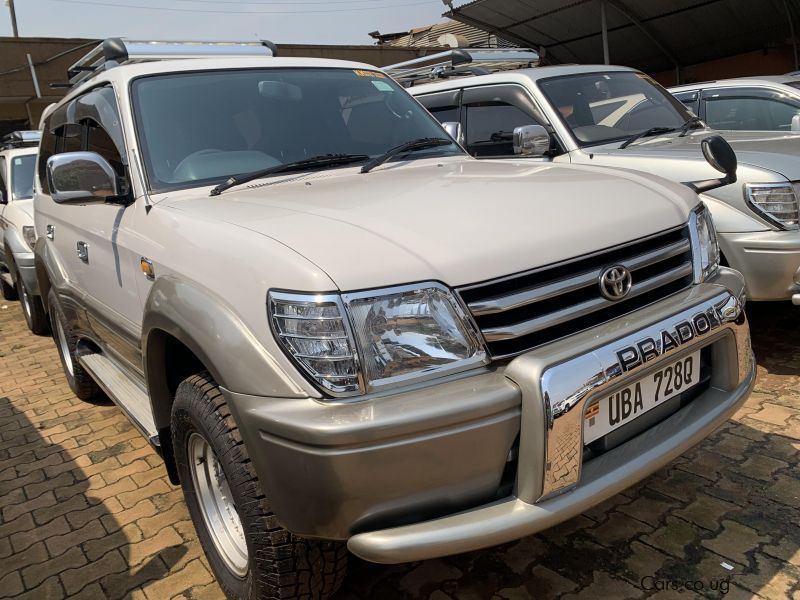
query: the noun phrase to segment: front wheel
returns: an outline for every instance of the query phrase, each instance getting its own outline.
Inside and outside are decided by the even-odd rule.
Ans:
[[[45,312],[41,297],[29,293],[23,281],[20,273],[18,271],[17,276],[17,290],[23,313],[28,327],[35,335],[47,335],[50,331],[50,324],[47,316]]]
[[[178,386],[172,411],[172,440],[180,481],[192,520],[213,571],[227,598],[239,600],[256,600],[272,598],[328,598],[341,586],[346,572],[347,552],[343,543],[301,539],[282,527],[270,509],[235,422],[219,389],[207,372],[187,378]]]

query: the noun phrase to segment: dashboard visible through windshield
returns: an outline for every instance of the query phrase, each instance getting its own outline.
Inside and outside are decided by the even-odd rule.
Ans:
[[[646,75],[636,72],[611,72],[585,73],[542,79],[538,84],[544,95],[560,116],[580,146],[597,145],[625,139],[654,127],[680,128],[691,116],[682,104]]]
[[[403,89],[382,72],[370,70],[319,68],[274,68],[199,72],[150,76],[132,81],[132,93],[139,139],[151,189],[158,191],[211,184],[235,176],[259,171],[323,155],[365,155],[365,161],[412,140],[428,137],[447,137],[439,124]],[[415,151],[414,158],[462,153],[456,143]]]

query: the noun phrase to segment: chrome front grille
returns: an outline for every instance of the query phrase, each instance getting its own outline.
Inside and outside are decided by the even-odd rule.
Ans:
[[[692,284],[694,272],[689,227],[683,226],[650,237],[561,263],[483,283],[462,287],[457,291],[470,311],[484,337],[491,356],[496,359],[512,356],[618,317],[684,289]],[[629,293],[622,301],[607,300],[600,292],[599,281],[604,269],[617,265],[625,266],[631,273],[633,282]]]

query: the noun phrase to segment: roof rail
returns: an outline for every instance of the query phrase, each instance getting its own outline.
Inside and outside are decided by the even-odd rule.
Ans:
[[[5,149],[35,146],[39,144],[41,137],[41,132],[37,130],[26,130],[24,131],[14,131],[4,136],[0,142],[0,149]]]
[[[277,56],[277,46],[270,41],[246,42],[213,42],[128,40],[123,38],[108,38],[68,68],[69,87],[74,87],[101,72],[123,64],[159,60],[210,57],[255,56]]]
[[[524,68],[538,65],[539,55],[536,51],[526,48],[461,48],[446,51],[384,67],[384,70],[404,86],[409,87],[421,81],[427,81],[454,76],[487,74],[492,72]]]

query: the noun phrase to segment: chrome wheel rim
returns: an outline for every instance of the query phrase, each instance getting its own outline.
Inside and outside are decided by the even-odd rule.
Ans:
[[[229,484],[220,464],[210,444],[199,434],[193,432],[188,441],[188,458],[196,495],[207,529],[218,552],[231,572],[240,577],[244,577],[248,569],[248,553],[243,525],[233,502]]]
[[[54,315],[55,328],[59,347],[65,368],[70,376],[74,376],[74,371],[71,353],[70,353],[68,344],[61,320],[57,315]]]

